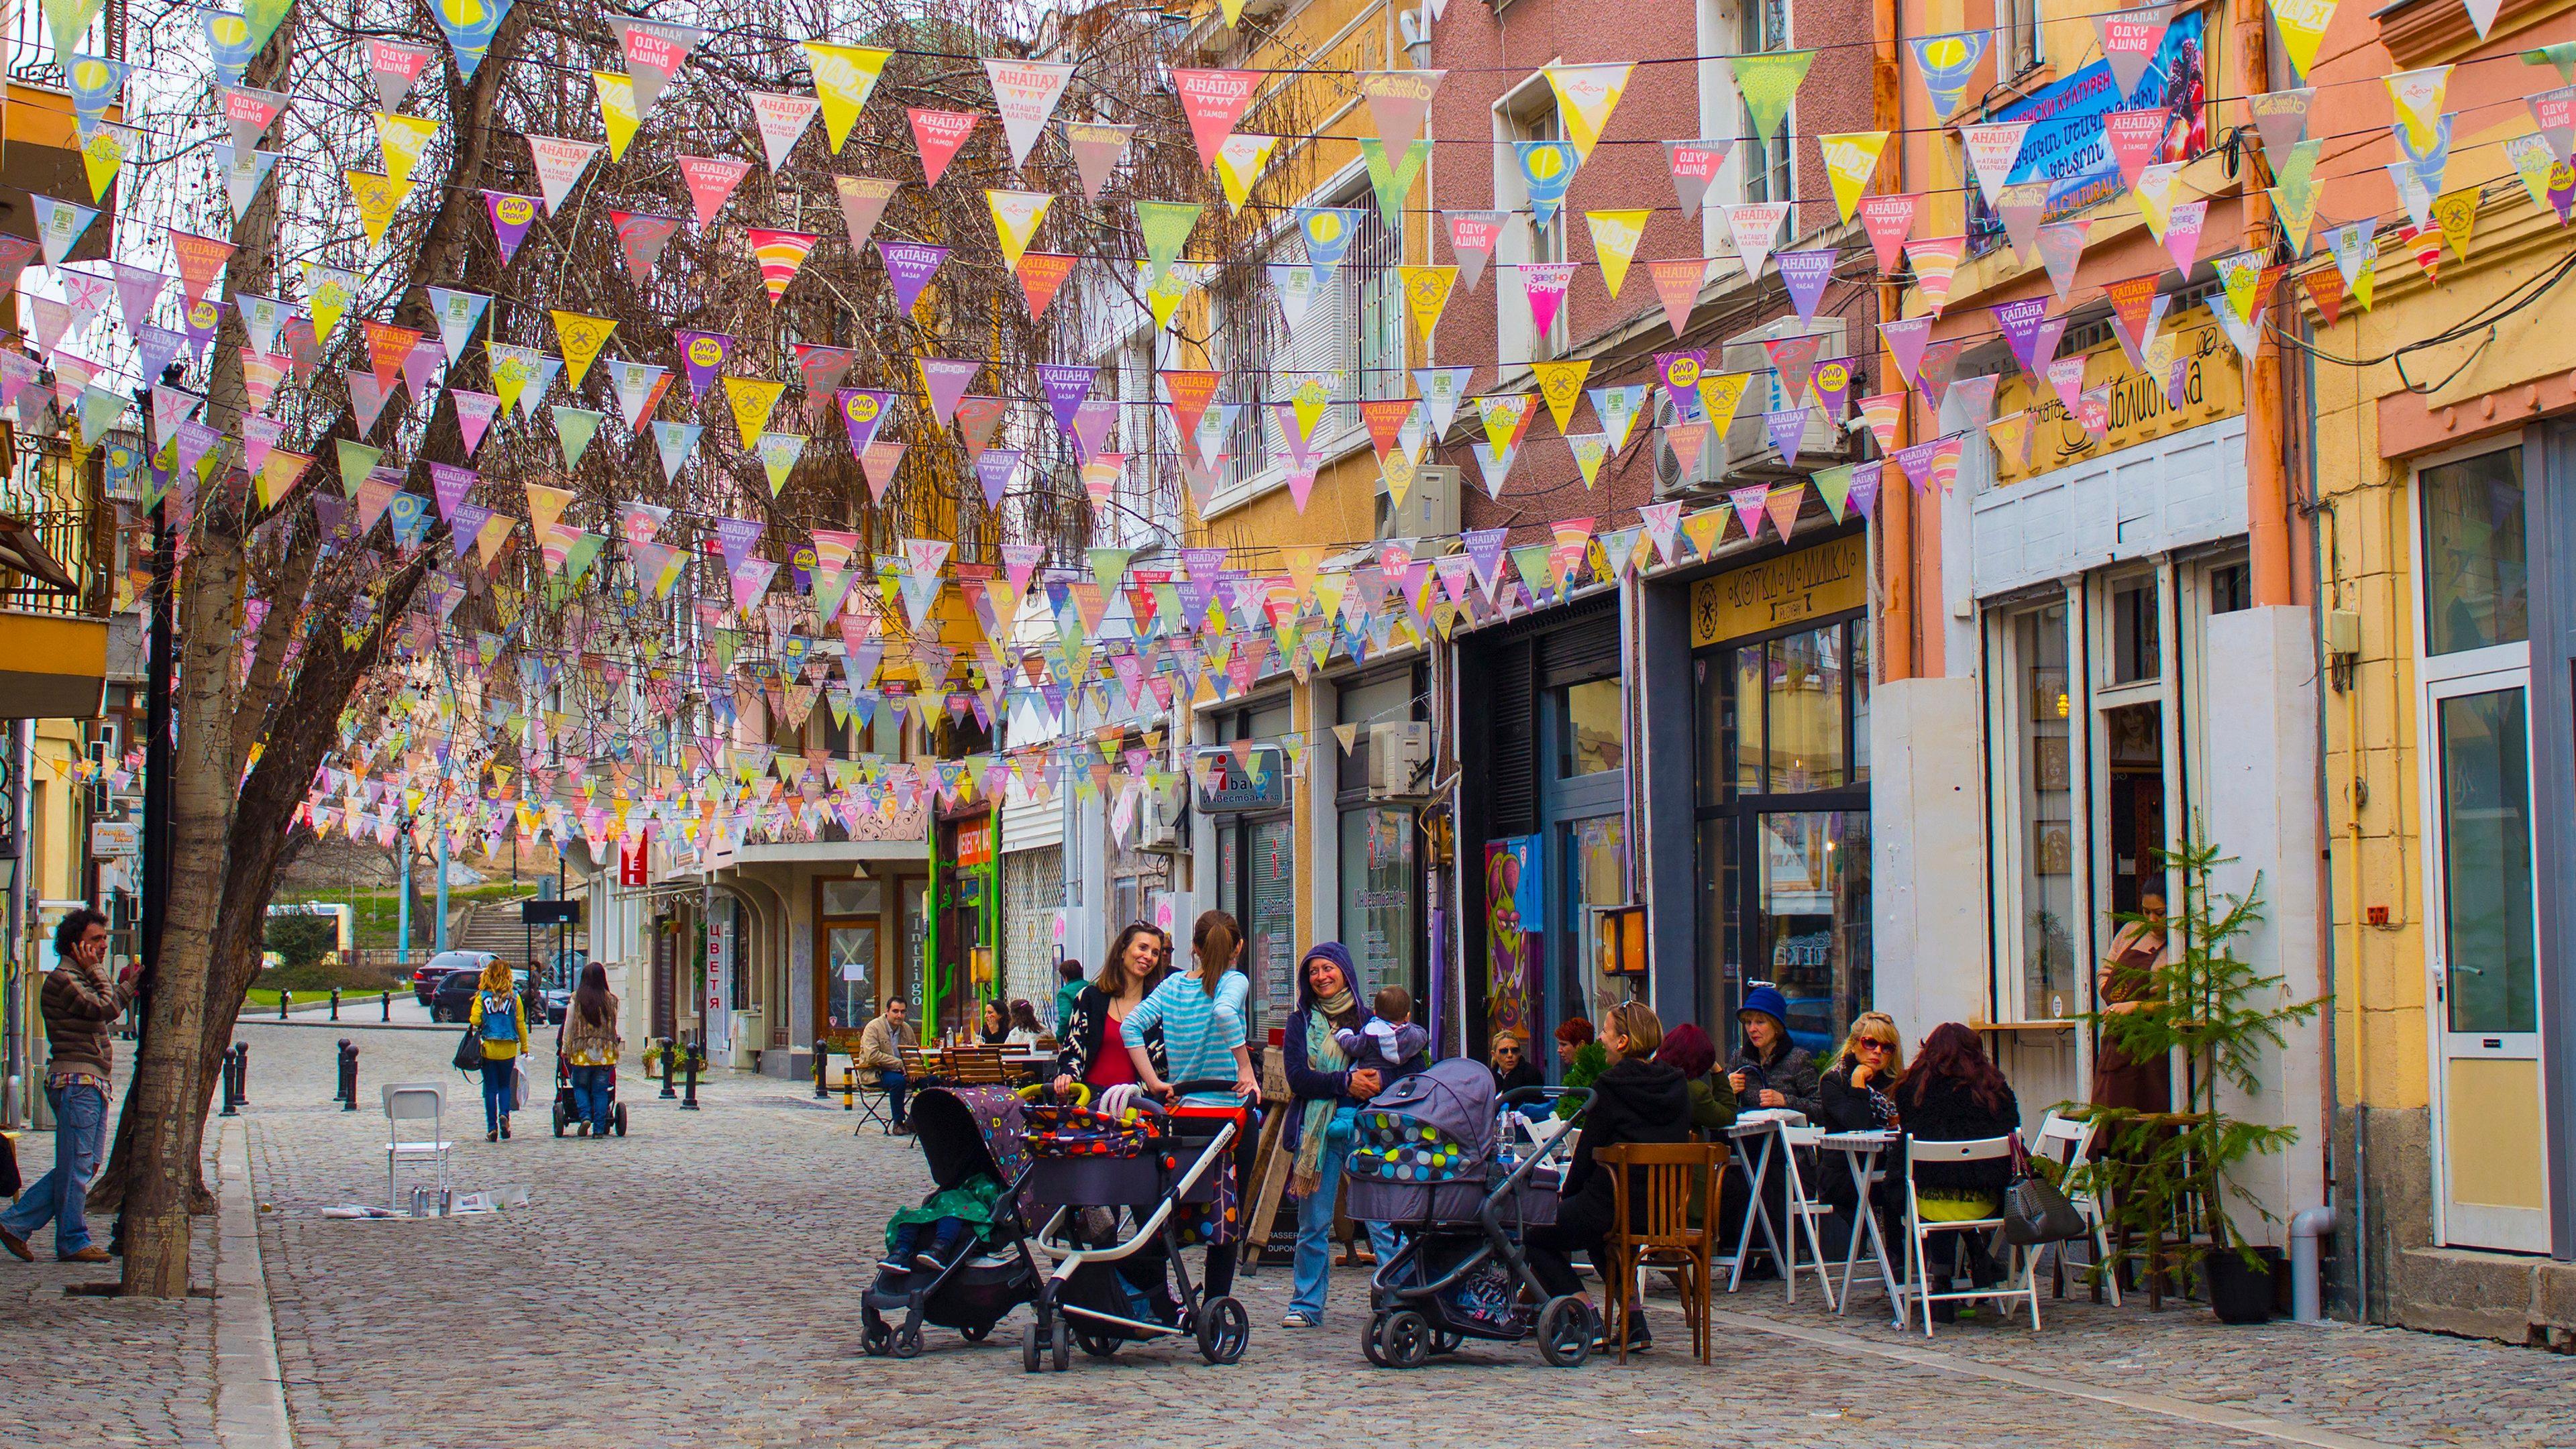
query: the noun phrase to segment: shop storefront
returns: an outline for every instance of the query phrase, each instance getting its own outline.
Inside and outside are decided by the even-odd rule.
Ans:
[[[1792,1039],[1820,1054],[1838,1044],[1852,1017],[1872,1007],[1868,546],[1865,534],[1852,532],[1702,578],[1691,585],[1692,672],[1697,743],[1695,815],[1699,880],[1700,1020],[1730,1023],[1744,991],[1756,981],[1776,985],[1788,1001]]]
[[[1211,744],[1202,749],[1193,771],[1193,806],[1214,839],[1216,884],[1212,905],[1233,915],[1244,928],[1243,967],[1250,981],[1255,1034],[1284,1022],[1294,1006],[1294,965],[1299,943],[1296,922],[1296,838],[1291,766],[1281,742],[1291,734],[1292,707],[1285,696],[1216,715]]]
[[[1000,940],[999,883],[995,812],[987,802],[943,812],[937,826],[936,909],[931,918],[927,973],[914,992],[921,1019],[943,1034],[975,1029],[980,1003],[994,992],[996,954]]]
[[[1418,844],[1420,811],[1410,798],[1371,788],[1374,734],[1380,727],[1421,724],[1426,713],[1419,667],[1411,664],[1341,682],[1336,693],[1336,721],[1351,741],[1341,758],[1335,802],[1334,843],[1339,905],[1338,935],[1355,959],[1357,989],[1364,1000],[1386,986],[1402,986],[1419,1001],[1426,997],[1423,881]]]

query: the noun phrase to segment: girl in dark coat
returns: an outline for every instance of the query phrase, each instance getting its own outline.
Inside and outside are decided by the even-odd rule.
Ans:
[[[1987,1057],[1978,1034],[1960,1023],[1947,1023],[1933,1030],[1892,1096],[1909,1140],[1951,1142],[1993,1139],[2018,1131],[2021,1122],[2016,1096],[2006,1079]],[[1926,1222],[1964,1221],[1995,1216],[2011,1177],[2008,1157],[1974,1162],[1927,1164],[1914,1170],[1915,1196]],[[1985,1248],[1981,1232],[1944,1233],[1934,1240],[1965,1241],[1969,1271],[1979,1287],[2001,1281],[2001,1271]],[[1934,1303],[1935,1320],[1956,1310],[1956,1303]],[[1956,1257],[1943,1270],[1956,1277]]]
[[[1615,1225],[1615,1183],[1610,1173],[1596,1166],[1597,1150],[1624,1143],[1681,1143],[1692,1139],[1691,1098],[1683,1073],[1652,1058],[1664,1038],[1660,1021],[1650,1006],[1632,1000],[1610,1011],[1599,1038],[1614,1060],[1591,1086],[1592,1096],[1579,1123],[1581,1132],[1563,1184],[1556,1223],[1529,1228],[1526,1238],[1530,1268],[1551,1295],[1580,1294],[1582,1285],[1569,1257],[1576,1248],[1589,1253],[1610,1292],[1616,1276],[1605,1242]],[[1635,1352],[1652,1346],[1643,1318],[1632,1301],[1628,1315],[1628,1348]],[[1643,1210],[1642,1194],[1631,1191],[1632,1217]]]

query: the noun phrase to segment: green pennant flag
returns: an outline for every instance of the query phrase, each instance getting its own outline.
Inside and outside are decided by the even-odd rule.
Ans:
[[[383,450],[345,438],[336,440],[338,467],[346,497],[354,498],[360,486],[383,457]]]
[[[1811,480],[1837,523],[1843,520],[1856,465],[1845,464],[1818,471],[1811,475]]]
[[[557,430],[567,470],[577,467],[605,418],[602,412],[553,404],[550,409]]]
[[[1756,134],[1767,144],[1775,138],[1815,56],[1813,49],[1735,55],[1728,62]]]
[[[1178,258],[1204,208],[1204,203],[1182,203],[1155,201],[1137,201],[1134,205],[1148,254],[1149,272],[1146,284],[1149,288],[1163,277]]]
[[[1088,557],[1095,579],[1104,595],[1114,595],[1134,552],[1130,549],[1096,547],[1089,550]]]
[[[1514,566],[1535,600],[1543,598],[1554,581],[1548,560],[1552,545],[1542,543],[1514,548],[1509,551]]]
[[[1383,141],[1372,136],[1359,138],[1359,142],[1382,220],[1389,229],[1399,228],[1407,194],[1431,154],[1431,140],[1418,139],[1408,147],[1400,166],[1390,164]]]
[[[292,0],[243,0],[241,11],[250,33],[248,50],[254,55],[263,48],[282,24],[292,6]]]

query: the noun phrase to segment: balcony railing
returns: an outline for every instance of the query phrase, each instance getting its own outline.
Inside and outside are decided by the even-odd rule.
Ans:
[[[57,89],[65,88],[63,72],[40,0],[6,0],[11,9],[8,30],[7,76],[11,81]],[[126,0],[108,0],[77,43],[76,53],[113,60],[125,59]]]
[[[22,434],[15,436],[16,462],[0,489],[0,609],[26,613],[104,618],[111,612],[116,551],[115,510],[101,498],[102,462],[98,448],[76,466],[66,439]],[[30,550],[41,550],[43,558],[34,568],[9,566],[8,560],[31,561]]]

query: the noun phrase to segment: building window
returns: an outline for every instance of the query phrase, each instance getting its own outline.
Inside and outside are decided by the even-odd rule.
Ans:
[[[1997,24],[1994,45],[2002,78],[2009,80],[2037,67],[2044,62],[2044,46],[2038,0],[1997,0],[1996,13]]]
[[[1414,672],[1410,669],[1338,691],[1337,723],[1358,726],[1357,747],[1343,757],[1337,794],[1341,939],[1353,951],[1362,999],[1390,984],[1418,991],[1421,910],[1413,808],[1369,800],[1369,727],[1413,721],[1419,710]]]
[[[2109,682],[2113,685],[2155,679],[2162,673],[2158,579],[2151,573],[2113,583],[2110,620],[2112,673]]]
[[[2027,1019],[2063,1020],[2082,1007],[2075,971],[2075,875],[2074,766],[2067,607],[2061,603],[2020,615],[2012,621],[2013,684],[2008,693],[2019,727],[2014,797],[2021,836],[2020,965],[2022,996],[2018,1014]]]
[[[1742,113],[1737,151],[1742,177],[1742,198],[1745,202],[1796,201],[1792,172],[1792,142],[1796,128],[1786,119],[1767,142],[1758,136],[1749,111]],[[1740,53],[1759,53],[1791,49],[1788,0],[1737,0]]]
[[[2420,472],[2424,532],[2425,623],[2427,652],[2440,655],[2528,640],[2528,590],[2524,500],[2520,449],[2511,448],[2425,469]]]
[[[1295,834],[1292,814],[1285,810],[1217,817],[1218,907],[1234,914],[1245,930],[1242,967],[1249,977],[1255,1021],[1283,1022],[1295,1004],[1293,969],[1298,946],[1294,891]],[[1291,708],[1283,701],[1228,713],[1218,720],[1217,742],[1244,739],[1273,744],[1291,731]]]
[[[2208,572],[2208,612],[2213,615],[2241,611],[2252,607],[2250,564],[2245,562],[2213,566]]]
[[[1558,774],[1563,778],[1620,770],[1624,767],[1623,691],[1620,679],[1610,678],[1569,686],[1558,692],[1559,728]]]
[[[2440,698],[2436,701],[2441,795],[2441,858],[2449,1030],[2456,1033],[2529,1033],[2538,1031],[2537,976],[2530,789],[2525,690],[2517,687]]]
[[[1544,225],[1535,224],[1516,142],[1564,140],[1566,134],[1553,92],[1543,75],[1534,75],[1496,104],[1495,207],[1516,214],[1505,226],[1493,262],[1498,266],[1567,261],[1569,209],[1560,205]],[[1570,305],[1560,305],[1547,332],[1535,335],[1527,306],[1516,299],[1498,302],[1497,339],[1499,365],[1507,367],[1560,357],[1571,345]]]

